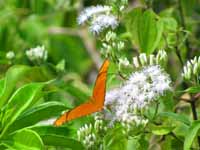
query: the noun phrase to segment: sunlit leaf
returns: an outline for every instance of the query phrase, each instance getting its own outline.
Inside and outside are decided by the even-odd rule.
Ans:
[[[78,141],[70,138],[70,137],[55,135],[47,135],[49,134],[41,136],[42,139],[45,145],[54,146],[69,148],[76,150],[85,150],[85,149],[82,144]]]
[[[173,119],[175,121],[179,121],[187,125],[190,125],[191,123],[191,122],[186,116],[179,114],[178,114],[171,112],[163,112],[159,113],[159,116],[162,117],[167,117]]]
[[[184,91],[186,92],[195,94],[193,93],[199,93],[200,91],[200,86],[192,86],[194,87],[189,87],[189,88]]]
[[[155,13],[151,10],[147,10],[143,12],[142,9],[138,8],[136,8],[131,11],[128,14],[125,18],[126,18],[126,24],[127,30],[131,33],[133,42],[139,47],[141,52],[146,52],[144,53],[151,54],[156,49],[161,39],[163,30],[163,21],[157,17]]]
[[[25,66],[14,66],[12,67],[7,71],[4,81],[2,81],[0,82],[5,84],[3,86],[2,92],[0,92],[1,96],[0,94],[0,109],[3,105],[8,99],[12,93],[15,87],[18,80],[23,77],[23,75],[29,71],[30,69],[29,67]]]
[[[12,96],[9,101],[6,107],[5,108],[5,112],[3,120],[3,130],[0,136],[3,136],[7,130],[10,125],[16,120],[19,115],[34,103],[37,101],[41,93],[41,91],[43,87],[45,84],[43,83],[31,83],[26,85],[25,85],[17,90]]]
[[[0,145],[1,144],[2,144],[8,148],[10,149],[8,150],[43,150],[44,148],[43,143],[41,139],[37,133],[33,131],[28,129],[23,129],[25,130],[21,130],[16,132],[10,136],[5,140],[1,141]]]
[[[51,135],[64,136],[69,137],[67,138],[74,136],[76,134],[75,130],[66,126],[54,127],[56,126],[48,125],[37,125],[29,128],[32,130],[33,130],[38,133],[41,137],[47,135]]]
[[[40,121],[54,117],[56,117],[60,115],[62,111],[67,110],[67,107],[65,106],[61,103],[54,101],[56,102],[47,102],[34,107],[26,111],[18,117],[16,121],[9,127],[8,132],[11,132],[15,130],[20,129],[24,127],[33,125],[39,122]]]
[[[173,129],[176,127],[164,126],[152,126],[151,129],[152,133],[156,135],[164,135],[168,134],[173,131]]]
[[[195,138],[196,137],[198,132],[200,128],[200,121],[194,121],[190,127],[187,134],[186,133],[184,144],[184,150],[189,150],[190,149]]]
[[[127,140],[124,134],[123,133],[123,129],[121,128],[116,128],[111,130],[110,130],[106,136],[104,138],[104,144],[103,146],[105,150],[119,150],[126,149],[127,147]]]

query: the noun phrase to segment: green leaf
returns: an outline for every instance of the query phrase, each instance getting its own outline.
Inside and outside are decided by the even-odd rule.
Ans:
[[[152,126],[151,129],[152,133],[156,135],[164,135],[168,134],[172,131],[174,131],[172,130],[176,127],[166,126]]]
[[[67,107],[63,104],[59,102],[53,101],[51,102],[47,102],[34,107],[26,111],[18,117],[16,121],[9,127],[8,132],[11,132],[18,129],[29,126],[33,125],[39,122],[40,121],[54,117],[60,115],[62,111],[67,110]]]
[[[0,80],[0,95],[2,95],[4,86],[5,79],[4,78]]]
[[[200,86],[193,86],[195,87],[190,87],[183,92],[185,92],[194,94],[195,93],[199,93],[200,91]]]
[[[119,150],[126,149],[127,147],[127,140],[124,134],[123,133],[123,129],[121,128],[116,128],[111,130],[110,130],[106,136],[104,137],[104,141],[103,146],[105,150]]]
[[[189,128],[189,126],[182,123],[178,123],[177,122],[176,127],[173,131],[174,134],[179,137],[185,137],[185,135],[186,135]]]
[[[142,15],[142,9],[140,8],[136,8],[132,10],[127,14],[126,14],[125,18],[127,31],[131,33],[131,35],[134,45],[135,43],[138,47],[139,46],[138,31],[138,25],[139,19]]]
[[[45,135],[41,136],[41,137],[45,145],[53,146],[57,146],[61,147],[70,148],[73,150],[85,150],[83,146],[80,142],[73,139],[69,138],[65,136],[55,135]]]
[[[135,44],[140,48],[140,51],[145,53],[150,54],[154,52],[154,51],[157,47],[161,39],[163,31],[163,23],[161,19],[157,18],[156,14],[151,10],[147,10],[143,12],[142,11],[140,8],[137,8],[128,13],[128,14],[125,20],[126,20],[126,26],[127,30],[131,33],[134,43]]]
[[[138,31],[139,43],[141,51],[142,52],[144,52],[148,54],[154,53],[153,52],[158,45],[161,39],[163,30],[163,24],[162,20],[160,20],[156,21],[156,17],[154,13],[150,10],[146,10],[141,17],[139,22],[138,25]]]
[[[188,0],[190,1],[186,0],[180,0],[181,2],[182,8],[183,6],[184,15],[191,16],[194,12],[196,6],[199,5],[199,1],[197,0]]]
[[[37,132],[40,136],[44,142],[45,145],[57,146],[69,148],[77,150],[81,149],[80,150],[84,149],[81,143],[73,139],[72,139],[68,137],[73,137],[76,133],[74,129],[64,126],[60,127],[48,126],[35,126],[30,128],[33,130]]]
[[[48,51],[50,56],[51,56],[52,61],[57,64],[60,60],[64,59],[66,61],[65,66],[66,71],[71,72],[76,72],[79,74],[83,75],[87,72],[91,65],[91,62],[86,51],[84,43],[81,38],[80,38],[76,36],[71,36],[59,34],[52,34],[48,35],[49,40],[51,49]],[[62,55],[64,54],[69,54],[67,55]],[[54,50],[55,48],[56,50],[56,51]]]
[[[30,106],[37,101],[41,93],[41,91],[45,83],[31,83],[26,85],[25,85],[17,90],[12,96],[9,101],[6,107],[5,108],[5,112],[3,120],[3,130],[0,136],[1,137],[4,135],[10,125],[16,120],[18,116]]]
[[[149,144],[148,143],[148,142],[145,138],[145,136],[141,134],[141,135],[136,136],[132,137],[129,139],[128,140],[127,146],[127,150],[141,150],[148,149]]]
[[[179,114],[178,114],[171,112],[163,112],[159,113],[159,116],[162,117],[167,117],[172,119],[176,121],[179,121],[183,123],[188,126],[192,123],[190,121],[186,116]]]
[[[59,62],[58,63],[56,66],[56,69],[59,71],[63,72],[65,69],[65,63],[66,63],[64,59],[63,59]]]
[[[139,139],[136,137],[132,137],[134,138],[130,138],[128,141],[127,146],[127,150],[140,150],[141,148],[141,146],[138,141]]]
[[[47,135],[57,135],[62,136],[71,137],[76,134],[75,130],[71,128],[65,126],[57,127],[48,125],[44,126],[43,125],[39,126],[34,126],[29,129],[33,130],[38,133],[41,137]]]
[[[172,32],[176,32],[178,27],[178,24],[176,20],[172,17],[165,17],[160,19],[163,21],[164,25],[164,26],[165,31],[168,31],[169,34],[170,30]]]
[[[4,80],[6,81],[1,81],[1,83],[4,82],[4,85],[2,91],[0,95],[0,108],[4,105],[12,93],[15,87],[18,80],[24,76],[22,75],[25,75],[30,69],[29,67],[25,66],[14,66],[10,68],[7,72]]]
[[[186,133],[184,144],[184,150],[189,150],[190,149],[195,138],[196,137],[198,132],[200,128],[200,121],[194,121],[190,127],[187,134]]]
[[[18,131],[13,134],[8,138],[5,140],[3,140],[1,144],[5,146],[11,150],[43,150],[44,148],[43,144],[41,139],[37,133],[31,130],[27,129],[23,129],[23,130]]]

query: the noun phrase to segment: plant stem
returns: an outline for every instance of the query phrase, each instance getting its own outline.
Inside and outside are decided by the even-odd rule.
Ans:
[[[182,6],[181,1],[182,0],[178,0],[178,9],[180,14],[181,24],[184,30],[188,30],[186,28],[186,25],[184,15]],[[188,41],[188,37],[185,42],[185,43],[187,50],[187,55],[186,55],[188,59],[191,57],[191,53],[190,53],[192,49],[191,50],[189,39]]]
[[[181,142],[182,143],[184,142],[176,136],[173,132],[170,132],[169,135],[170,135],[176,139],[177,140]]]
[[[198,120],[198,117],[195,104],[196,100],[195,97],[193,97],[191,102],[190,102],[193,116],[193,120]],[[198,140],[198,144],[200,148],[200,136],[198,136],[197,138]]]
[[[156,102],[156,106],[153,118],[152,120],[154,120],[155,119],[158,112],[159,104],[159,102]]]
[[[195,101],[191,101],[190,105],[191,103],[191,107],[193,116],[193,120],[198,120],[197,112],[196,109],[195,105]]]
[[[177,46],[174,48],[176,49],[176,53],[182,66],[184,65],[184,63],[181,56],[180,51],[179,51]]]

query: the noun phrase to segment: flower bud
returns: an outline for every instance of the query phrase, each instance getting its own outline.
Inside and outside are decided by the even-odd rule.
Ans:
[[[194,59],[191,60],[191,64],[194,65],[197,63],[197,57],[195,55]]]
[[[157,55],[156,56],[156,64],[165,64],[167,60],[167,53],[163,50],[159,50]]]
[[[139,58],[141,63],[143,66],[147,64],[147,57],[145,53],[141,53],[143,54],[140,54]]]
[[[133,63],[136,68],[140,67],[140,64],[137,57],[133,57]]]
[[[198,57],[198,61],[197,62],[199,67],[200,65],[200,57]]]
[[[198,74],[198,65],[199,64],[195,63],[193,69],[193,74],[196,75]]]
[[[127,58],[120,58],[119,61],[119,65],[122,66],[120,65],[124,66],[128,66],[129,64],[129,62]]]
[[[12,59],[15,57],[15,53],[12,51],[10,51],[6,53],[6,58],[11,60]]]
[[[106,35],[105,40],[106,38],[107,43],[108,42],[115,39],[117,35],[115,35],[117,34],[111,31],[109,31]]]
[[[155,63],[155,56],[151,54],[149,57],[149,61],[150,65],[154,65]]]
[[[121,41],[117,44],[118,50],[122,50],[124,47],[124,42]]]

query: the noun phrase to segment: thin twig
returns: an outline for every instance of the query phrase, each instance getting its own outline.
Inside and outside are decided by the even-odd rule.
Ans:
[[[192,97],[191,100],[191,104],[190,102],[193,116],[193,120],[198,120],[198,117],[195,104],[196,104],[196,100],[198,100],[200,96],[200,93],[198,93]],[[197,136],[198,142],[199,148],[200,146],[200,136]]]
[[[182,143],[183,143],[183,141],[177,137],[174,133],[175,132],[170,132],[169,134],[176,139]]]
[[[177,46],[175,46],[176,52],[177,55],[182,66],[184,66],[184,62],[183,61],[179,50]]]
[[[118,73],[118,74],[123,80],[127,80],[128,78],[123,75],[119,70]]]
[[[180,16],[181,22],[181,24],[184,30],[188,30],[186,28],[186,25],[184,15],[182,6],[181,1],[182,0],[178,0],[178,8]],[[187,55],[186,55],[188,59],[191,57],[192,50],[190,44],[190,43],[188,39],[188,37],[185,42],[185,43],[187,50]]]

